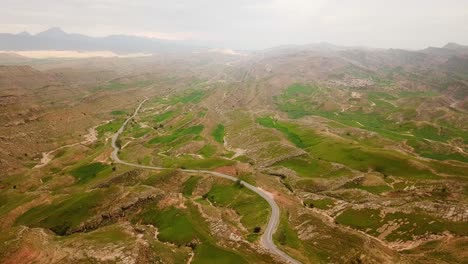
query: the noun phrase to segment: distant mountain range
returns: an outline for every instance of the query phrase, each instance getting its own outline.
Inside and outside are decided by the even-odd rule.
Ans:
[[[167,40],[135,36],[127,35],[112,35],[104,37],[92,37],[81,34],[67,33],[60,28],[55,27],[34,35],[27,32],[23,32],[16,34],[4,33],[0,33],[0,51],[11,51],[56,50],[79,51],[83,52],[90,51],[109,51],[118,54],[143,53],[149,53],[153,54],[157,53],[178,52],[200,50],[206,50],[210,47],[202,46],[197,42],[189,41]],[[315,51],[324,54],[332,54],[348,50],[352,50],[366,52],[379,52],[386,51],[392,53],[403,53],[407,55],[428,54],[435,56],[446,57],[463,54],[468,54],[468,47],[454,43],[449,43],[441,48],[435,47],[429,47],[425,49],[417,51],[409,51],[398,49],[378,49],[362,47],[350,47],[338,46],[326,42],[304,45],[288,45],[275,47],[261,51],[285,54],[302,50]]]
[[[112,35],[104,37],[93,37],[80,34],[70,34],[57,27],[32,35],[27,32],[23,32],[16,34],[0,33],[0,50],[15,51],[40,50],[65,50],[88,51],[110,51],[118,54],[141,53],[155,53],[179,51],[190,51],[199,48],[195,45],[186,41],[180,41],[166,40],[126,35]]]

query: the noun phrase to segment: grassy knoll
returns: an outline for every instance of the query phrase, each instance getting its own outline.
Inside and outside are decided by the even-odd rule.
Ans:
[[[206,158],[209,158],[213,156],[216,152],[216,147],[212,145],[206,145],[198,151],[199,154]]]
[[[286,246],[293,248],[297,248],[301,245],[301,241],[300,241],[296,232],[291,228],[285,215],[282,215],[281,218],[277,231],[274,235],[274,238],[275,242],[281,245]]]
[[[313,247],[311,243],[306,243],[299,239],[297,232],[292,228],[288,220],[288,216],[286,214],[282,214],[280,220],[278,228],[276,232],[273,236],[273,239],[278,246],[287,252],[296,257],[298,257],[297,255],[298,251],[305,252],[305,256],[303,254],[299,260],[303,263],[323,263],[320,258],[317,254],[315,247]],[[295,252],[297,254],[292,254],[291,253]]]
[[[356,183],[348,183],[343,186],[345,188],[354,188],[364,190],[371,193],[376,194],[378,194],[392,190],[392,189],[390,186],[386,185],[368,186],[361,185]]]
[[[104,244],[113,243],[131,242],[132,236],[124,231],[121,226],[116,225],[113,225],[98,229],[92,232],[82,234],[78,234],[85,240],[90,240],[94,243]]]
[[[196,248],[196,254],[192,262],[196,264],[210,263],[231,264],[235,264],[248,263],[242,256],[230,251],[228,251],[212,245],[213,244],[203,244]]]
[[[191,220],[189,215],[184,210],[173,207],[162,209],[150,209],[144,212],[141,216],[141,222],[144,224],[151,224],[158,227],[159,231],[158,236],[159,241],[174,243],[178,245],[184,245],[194,240],[197,236],[197,232],[194,225]]]
[[[375,209],[363,209],[359,210],[353,209],[347,209],[335,219],[336,221],[341,224],[365,231],[372,235],[378,235],[377,229],[385,224],[389,222],[397,223],[399,227],[385,238],[388,241],[404,240],[402,241],[412,240],[415,236],[419,236],[429,234],[440,234],[446,231],[459,235],[468,235],[468,228],[464,223],[456,222],[451,222],[443,220],[421,213],[405,213],[399,212],[387,214],[383,219],[380,215],[380,211]]]
[[[283,96],[287,98],[293,98],[306,95],[312,95],[320,92],[320,88],[318,86],[312,85],[306,85],[297,83],[290,86],[284,91]]]
[[[34,195],[22,194],[12,191],[5,191],[1,193],[0,194],[0,216],[1,216],[20,206],[21,205],[31,201],[36,197]]]
[[[456,160],[468,163],[468,155],[464,155],[458,152],[453,152],[453,150],[449,148],[444,148],[440,149],[440,144],[435,144],[431,142],[423,140],[423,141],[415,139],[406,140],[406,144],[410,145],[419,155],[419,156],[436,160],[444,161],[445,160]]]
[[[296,124],[274,120],[269,117],[257,118],[257,122],[263,126],[275,129],[281,132],[293,143],[298,147],[303,148],[312,156],[319,159],[343,164],[351,168],[362,171],[374,170],[386,175],[391,175],[412,178],[438,178],[433,173],[426,169],[418,168],[412,165],[409,157],[404,157],[400,154],[395,152],[357,145],[351,144],[347,141],[321,135],[309,129],[306,129]],[[303,161],[294,160],[285,163],[293,169],[297,170],[299,174],[307,174],[312,172],[315,167],[304,163]]]
[[[224,143],[225,129],[224,125],[222,124],[218,124],[214,130],[213,129],[212,135],[215,140],[216,141],[220,143]]]
[[[269,214],[269,207],[268,203],[251,191],[244,187],[237,184],[225,185],[215,184],[205,196],[216,206],[228,207],[234,209],[241,217],[241,222],[249,231],[253,232],[253,229],[257,226],[262,227],[266,224]]]
[[[156,226],[159,231],[158,238],[160,241],[172,243],[181,246],[187,245],[191,243],[197,244],[195,248],[195,255],[192,263],[210,263],[214,261],[217,263],[246,263],[245,259],[239,254],[217,246],[215,240],[211,235],[208,225],[200,214],[195,206],[189,203],[186,209],[181,209],[172,207],[161,209],[154,205],[147,206],[145,210],[140,215],[133,219],[133,221]]]
[[[333,200],[329,198],[324,198],[322,199],[308,199],[304,201],[304,205],[307,207],[320,209],[325,210],[332,208],[335,204]]]
[[[137,123],[129,123],[125,130],[123,134],[125,136],[130,136],[135,138],[139,138],[144,136],[152,131],[152,128],[139,126],[141,125]]]
[[[191,103],[199,103],[204,96],[205,96],[205,92],[201,90],[195,90],[183,96],[177,98],[178,101],[184,104]]]
[[[161,122],[167,120],[167,119],[172,117],[175,113],[174,111],[169,111],[165,112],[161,114],[155,116],[154,119],[157,122]]]
[[[144,128],[138,127],[137,129],[133,130],[131,135],[135,138],[139,138],[144,136],[151,132],[153,130],[150,128]]]
[[[191,196],[201,178],[202,177],[196,176],[191,176],[188,180],[184,182],[183,186],[182,193],[185,197],[187,197]]]
[[[365,231],[369,229],[371,230],[367,232],[373,235],[378,235],[376,229],[382,225],[381,221],[381,217],[379,216],[380,212],[379,210],[371,209],[357,210],[351,209],[347,209],[336,218],[336,222],[340,224],[346,225],[358,229]]]
[[[427,151],[422,152],[418,151],[419,155],[422,157],[433,159],[441,161],[448,160],[455,160],[463,162],[468,163],[468,156],[465,156],[459,153],[445,153],[429,152],[425,152]]]
[[[303,158],[294,158],[290,159],[284,160],[275,164],[276,165],[283,166],[290,169],[294,170],[299,176],[306,177],[318,177],[322,176],[326,174],[331,175],[332,174],[328,174],[332,168],[330,164],[323,161],[318,160],[310,158],[309,159]]]
[[[204,127],[203,125],[196,125],[198,126],[194,126],[187,128],[180,128],[174,131],[172,134],[164,136],[159,136],[154,138],[149,141],[149,144],[170,143],[183,136],[188,135],[198,135],[203,131]]]
[[[104,124],[96,128],[96,129],[98,133],[99,137],[101,137],[106,133],[111,132],[109,133],[114,133],[118,131],[118,130],[122,125],[124,121],[123,119],[117,119],[105,124]]]
[[[19,217],[16,221],[17,224],[26,225],[26,226],[47,228],[60,235],[65,235],[70,230],[79,226],[83,222],[96,214],[97,208],[107,196],[111,194],[112,190],[97,190],[75,194],[67,197],[64,199],[58,198],[48,205],[37,206],[29,210]]]
[[[79,184],[86,183],[93,179],[101,173],[110,172],[110,166],[102,163],[96,162],[97,163],[86,164],[88,165],[83,165],[74,169],[69,173],[76,178]]]
[[[367,92],[367,96],[369,100],[375,103],[375,109],[371,112],[364,111],[360,108],[353,111],[336,112],[323,110],[319,104],[313,103],[317,99],[320,89],[315,87],[314,91],[303,86],[294,85],[287,88],[282,95],[275,97],[278,108],[282,111],[287,113],[289,117],[295,119],[310,115],[320,116],[340,123],[345,125],[364,129],[375,132],[386,138],[399,141],[416,139],[419,140],[428,139],[442,142],[446,142],[454,138],[460,137],[466,142],[468,142],[468,137],[464,131],[447,125],[417,124],[413,120],[417,113],[413,108],[397,108],[387,101],[398,99],[395,96],[381,92]],[[403,92],[398,95],[398,98],[405,98],[428,97],[436,95],[432,92]],[[397,110],[404,116],[406,121],[397,123],[387,117],[396,112]]]
[[[172,169],[166,169],[168,170],[163,170],[158,173],[150,175],[147,179],[143,181],[143,184],[150,186],[155,186],[160,183],[164,183],[169,181],[171,178],[176,176],[177,171]]]
[[[284,134],[288,139],[298,147],[301,148],[306,148],[312,145],[307,142],[304,142],[302,138],[297,134],[290,130],[288,126],[286,126],[281,123],[274,120],[270,117],[260,117],[262,118],[257,118],[256,122],[263,126],[269,128],[273,128],[278,130]]]
[[[186,93],[180,95],[174,96],[166,100],[164,99],[158,99],[158,103],[163,103],[173,105],[180,103],[184,104],[193,103],[195,104],[200,102],[204,97],[206,95],[205,91],[201,90],[191,90],[193,91],[185,92]]]
[[[279,247],[303,263],[342,263],[344,259],[350,263],[359,263],[356,253],[360,251],[367,242],[359,236],[335,227],[331,227],[323,223],[323,220],[308,213],[302,213],[294,217],[290,217],[286,209],[281,216],[278,229],[273,238]],[[313,228],[314,235],[309,237],[300,239],[298,231],[293,226],[301,225],[300,230],[306,230],[310,227]],[[336,254],[337,251],[341,254]]]

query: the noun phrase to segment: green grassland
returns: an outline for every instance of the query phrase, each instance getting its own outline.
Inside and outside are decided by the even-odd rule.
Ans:
[[[135,126],[128,130],[127,129],[126,134],[129,133],[131,137],[135,138],[139,138],[144,136],[150,133],[153,130],[150,128],[143,128],[139,126]]]
[[[296,257],[298,252],[301,252],[299,260],[304,263],[325,263],[317,253],[316,249],[312,245],[312,243],[308,243],[299,239],[297,232],[291,227],[287,214],[283,213],[281,216],[279,225],[277,231],[273,236],[275,243],[281,248],[287,252],[293,253],[294,251]]]
[[[70,240],[77,236],[81,236],[85,241],[90,241],[91,243],[104,244],[115,243],[113,244],[122,243],[128,243],[132,241],[132,236],[124,231],[121,226],[115,225],[111,225],[88,233],[82,234],[74,234],[69,237]]]
[[[310,115],[320,116],[337,122],[344,125],[367,130],[378,133],[381,136],[391,140],[400,141],[408,141],[410,145],[414,147],[419,142],[426,140],[430,140],[445,143],[457,138],[461,138],[465,143],[468,142],[468,133],[462,129],[457,128],[453,125],[443,121],[439,121],[432,123],[418,123],[414,121],[417,113],[415,109],[418,103],[415,104],[415,100],[421,103],[425,100],[429,100],[438,93],[429,91],[413,92],[403,92],[393,95],[383,92],[361,90],[369,101],[375,103],[375,107],[371,110],[362,108],[362,102],[351,110],[342,112],[334,111],[328,111],[323,109],[320,102],[327,100],[328,96],[332,96],[333,89],[324,90],[319,87],[306,85],[294,84],[286,89],[280,96],[276,96],[275,99],[277,106],[280,110],[287,113],[290,118],[295,119]],[[442,160],[451,159],[464,161],[467,158],[459,154],[449,155],[444,155],[433,148],[428,152],[433,154],[428,154],[416,147],[414,151],[423,156]],[[395,107],[392,101],[395,102],[401,98],[408,101],[403,106]],[[391,116],[395,114],[403,116],[404,120],[400,121],[392,120]],[[298,145],[302,144],[288,135],[291,141]],[[266,121],[262,120],[265,126],[267,126]]]
[[[403,241],[411,240],[415,237],[428,234],[440,234],[445,231],[448,231],[454,234],[466,236],[468,233],[468,228],[464,223],[458,222],[451,222],[443,220],[421,213],[405,213],[399,212],[386,214],[383,219],[380,215],[380,211],[376,209],[363,209],[359,210],[353,209],[348,209],[336,217],[336,221],[341,224],[365,231],[370,234],[376,236],[378,235],[377,229],[386,223],[392,221],[399,224],[399,227],[385,238],[388,241],[404,240]]]
[[[205,158],[209,158],[213,156],[216,152],[216,147],[212,145],[206,145],[197,152]]]
[[[96,190],[88,192],[77,193],[64,198],[57,198],[53,203],[32,208],[19,217],[16,221],[17,224],[25,225],[33,227],[38,227],[47,228],[59,235],[65,235],[72,229],[78,227],[83,222],[97,213],[97,209],[103,200],[107,195],[111,195],[112,191],[111,189],[107,190]]]
[[[306,207],[322,209],[322,210],[326,210],[332,208],[335,204],[333,200],[329,198],[325,198],[321,199],[308,199],[304,200],[304,204]]]
[[[177,172],[175,169],[165,169],[167,170],[162,170],[159,172],[155,174],[151,174],[147,179],[142,182],[144,184],[150,186],[156,186],[161,183],[165,183],[169,181],[172,178],[176,176]]]
[[[159,136],[152,139],[148,142],[149,144],[170,143],[181,137],[185,136],[186,135],[198,135],[203,131],[204,127],[203,125],[196,125],[198,126],[194,126],[187,128],[180,128],[175,130],[172,134],[164,136]]]
[[[158,236],[159,241],[174,243],[178,245],[183,245],[187,244],[196,238],[197,236],[196,224],[192,222],[189,215],[184,211],[180,209],[174,207],[170,207],[162,210],[154,209],[150,209],[141,214],[141,223],[146,224],[151,224],[158,227],[159,231]]]
[[[137,222],[145,224],[150,224],[158,227],[159,232],[158,237],[160,241],[172,243],[182,246],[194,243],[195,256],[192,262],[199,263],[208,263],[214,261],[217,263],[247,263],[245,259],[239,254],[229,250],[217,246],[215,240],[211,235],[207,224],[194,205],[189,203],[186,210],[172,207],[157,210],[157,206],[152,205],[147,207],[145,211],[133,219],[133,222]]]
[[[256,119],[260,125],[277,130],[283,133],[285,137],[297,146],[305,150],[313,157],[319,159],[326,161],[340,163],[357,170],[363,171],[374,170],[386,175],[391,175],[400,177],[424,179],[434,179],[439,177],[428,170],[415,167],[410,162],[411,158],[402,156],[402,154],[387,150],[378,149],[360,145],[351,144],[345,140],[338,139],[321,135],[310,129],[305,128],[293,123],[273,120],[271,117],[264,117]],[[316,166],[307,166],[301,161],[293,160],[285,163],[302,174],[310,173],[310,169]]]
[[[215,140],[216,141],[220,143],[224,143],[225,128],[223,124],[218,124],[214,130],[213,129],[212,135]]]
[[[364,190],[371,193],[375,194],[379,194],[384,192],[391,191],[392,189],[390,186],[386,185],[367,186],[361,185],[362,184],[352,183],[351,182],[346,184],[342,187],[347,188],[354,188]]]
[[[233,208],[241,217],[241,222],[249,231],[253,232],[253,229],[258,226],[263,228],[267,221],[270,211],[268,203],[248,189],[238,184],[225,185],[217,184],[212,186],[211,190],[205,195],[214,205],[219,206]]]
[[[201,178],[202,177],[196,176],[191,176],[188,180],[184,182],[182,190],[182,194],[186,197],[187,197],[191,196]]]
[[[5,214],[18,207],[21,205],[31,201],[36,198],[36,195],[26,194],[21,193],[17,192],[14,190],[6,190],[8,191],[4,191],[0,192],[0,217]]]
[[[111,169],[111,167],[102,163],[93,163],[85,165],[76,168],[69,172],[73,176],[74,176],[79,184],[87,183],[88,182],[99,175],[104,174],[110,173]]]
[[[117,119],[97,127],[96,129],[98,133],[99,138],[100,137],[104,136],[105,133],[114,133],[118,131],[118,130],[122,125],[124,121],[123,119]]]
[[[212,263],[229,264],[234,264],[249,263],[245,258],[240,255],[233,252],[222,249],[211,244],[201,244],[197,249],[196,254],[192,262],[196,264]]]
[[[162,122],[172,117],[175,113],[176,112],[171,110],[166,112],[165,112],[161,114],[157,115],[154,117],[154,121],[158,122]]]
[[[329,173],[332,169],[332,167],[329,163],[309,157],[298,157],[290,159],[284,160],[274,164],[275,165],[283,166],[290,169],[294,170],[299,176],[306,177],[322,177],[327,175],[330,176],[341,176],[337,174],[333,174]]]
[[[186,104],[190,103],[194,104],[198,103],[206,96],[206,92],[203,90],[191,90],[182,94],[176,95],[166,99],[156,98],[156,102],[164,104],[175,105],[179,103],[182,104]]]

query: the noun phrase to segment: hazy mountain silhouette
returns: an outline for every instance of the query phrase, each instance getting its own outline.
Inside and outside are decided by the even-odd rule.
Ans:
[[[89,51],[111,51],[117,53],[135,53],[139,52],[148,53],[153,53],[177,51],[190,50],[197,48],[197,46],[185,41],[175,41],[124,35],[112,35],[104,37],[92,37],[80,34],[70,34],[57,27],[55,27],[34,35],[24,32],[17,34],[0,33],[0,50],[20,51],[29,50],[66,50]]]

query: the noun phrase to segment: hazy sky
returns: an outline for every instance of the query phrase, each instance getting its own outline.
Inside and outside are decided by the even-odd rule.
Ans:
[[[97,36],[122,33],[172,39],[189,39],[214,43],[223,47],[248,49],[265,48],[286,44],[298,44],[328,42],[340,45],[356,45],[415,49],[430,46],[441,46],[448,42],[468,44],[468,0],[301,0],[111,0],[0,0],[2,5],[0,12],[0,32],[19,32],[24,30],[34,33],[56,25],[68,32],[81,33]]]

